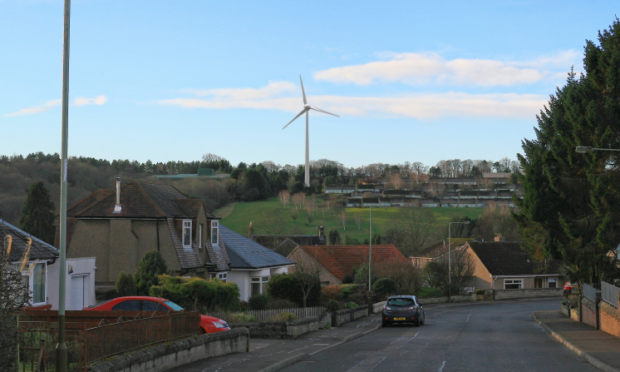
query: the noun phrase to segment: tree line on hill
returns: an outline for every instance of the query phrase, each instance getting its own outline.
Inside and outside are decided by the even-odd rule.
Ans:
[[[405,162],[401,164],[389,164],[377,163],[355,168],[348,168],[337,161],[322,159],[311,162],[311,186],[306,188],[304,184],[305,165],[278,165],[271,161],[249,164],[241,162],[235,167],[225,158],[212,154],[204,154],[201,161],[184,162],[174,161],[153,163],[149,160],[143,163],[136,161],[99,159],[88,157],[70,157],[69,162],[68,181],[70,185],[68,192],[68,206],[72,205],[97,190],[113,188],[115,178],[120,176],[125,182],[133,180],[172,184],[187,196],[204,199],[208,209],[213,210],[234,201],[255,201],[278,195],[279,191],[286,190],[293,194],[302,192],[310,194],[323,192],[325,186],[340,184],[354,185],[360,182],[375,182],[379,179],[392,179],[394,188],[400,186],[400,179],[423,183],[429,176],[456,177],[472,175],[480,172],[514,170],[514,163],[506,158],[499,161],[445,160],[430,168],[419,162]],[[27,191],[32,184],[41,182],[50,194],[56,214],[59,201],[60,158],[58,154],[46,154],[39,152],[26,155],[0,156],[0,212],[0,218],[16,225],[21,218]],[[174,181],[149,178],[155,175],[196,174],[200,168],[212,168],[218,174],[230,174],[230,179],[190,178]]]

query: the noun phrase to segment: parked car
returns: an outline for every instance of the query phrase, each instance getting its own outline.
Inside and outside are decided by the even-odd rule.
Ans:
[[[390,296],[387,300],[383,308],[382,317],[382,328],[394,323],[412,323],[418,326],[425,323],[425,315],[422,303],[418,302],[415,296],[405,295],[400,295],[396,296]]]
[[[571,293],[573,288],[577,288],[577,284],[576,283],[566,282],[564,286],[563,291],[564,295],[572,294]]]
[[[163,298],[144,296],[125,296],[106,301],[97,305],[87,307],[82,310],[107,311],[169,311],[181,311],[185,309],[173,302]],[[205,333],[211,333],[230,330],[229,324],[222,319],[205,315],[200,315],[201,319],[200,325]]]

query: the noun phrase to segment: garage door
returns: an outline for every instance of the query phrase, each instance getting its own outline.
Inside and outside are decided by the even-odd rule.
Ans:
[[[85,307],[89,305],[88,290],[88,274],[83,276],[75,276],[71,277],[70,288],[70,302],[67,310],[81,310]]]

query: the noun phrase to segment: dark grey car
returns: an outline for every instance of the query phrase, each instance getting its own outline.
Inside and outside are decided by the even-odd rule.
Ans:
[[[382,312],[382,326],[385,327],[391,324],[402,323],[412,323],[418,326],[425,323],[425,316],[422,304],[417,301],[415,296],[407,295],[399,295],[395,296],[391,296],[387,299]]]

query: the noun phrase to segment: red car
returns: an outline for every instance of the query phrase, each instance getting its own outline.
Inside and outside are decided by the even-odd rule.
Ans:
[[[577,284],[576,283],[566,282],[563,289],[564,295],[572,294],[571,293],[573,288],[577,288]]]
[[[118,310],[123,311],[180,311],[184,309],[172,301],[163,298],[144,296],[128,296],[124,297],[119,297],[102,303],[95,306],[90,306],[83,309],[84,310],[107,311],[114,311]],[[201,327],[205,333],[211,333],[230,330],[229,324],[222,319],[204,315],[201,315]]]

